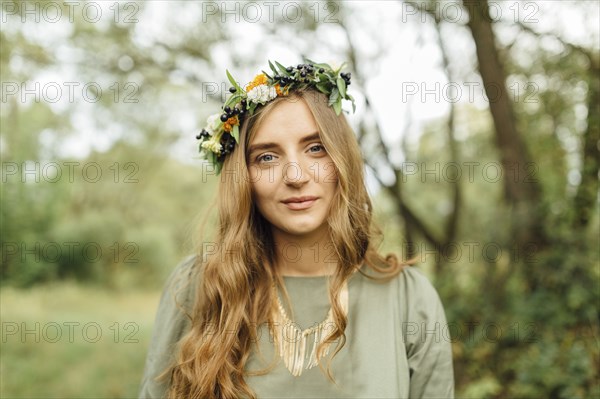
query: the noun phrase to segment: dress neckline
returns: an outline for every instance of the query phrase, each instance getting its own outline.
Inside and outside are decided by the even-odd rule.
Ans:
[[[283,275],[281,276],[285,279],[323,279],[331,276],[333,275],[314,275],[316,276],[310,275],[305,276],[301,275]]]
[[[317,280],[326,279],[333,276],[333,274],[328,274],[324,275],[281,275],[282,278],[291,280],[295,279],[304,280]],[[359,268],[363,270],[366,268],[366,264],[362,263],[364,264]],[[357,273],[356,269],[354,273],[354,274]]]

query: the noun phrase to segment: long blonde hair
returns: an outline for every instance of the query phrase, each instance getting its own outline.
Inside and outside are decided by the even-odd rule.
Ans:
[[[251,374],[245,368],[253,342],[258,342],[256,326],[269,321],[276,300],[272,285],[275,280],[289,302],[282,278],[273,267],[275,256],[274,244],[269,223],[262,217],[254,204],[248,167],[247,148],[265,116],[282,101],[305,101],[318,126],[322,142],[336,167],[338,184],[328,220],[329,234],[337,257],[338,267],[331,279],[329,289],[329,299],[332,304],[335,327],[326,340],[317,350],[317,356],[320,360],[324,344],[340,338],[337,347],[329,359],[326,372],[329,379],[335,383],[330,370],[331,360],[344,346],[347,321],[337,300],[344,282],[356,271],[372,279],[387,281],[401,272],[404,265],[413,264],[415,259],[400,263],[395,254],[389,254],[384,258],[376,252],[383,238],[381,231],[372,221],[372,204],[365,185],[362,155],[357,140],[343,113],[338,116],[328,104],[326,95],[311,89],[293,91],[287,96],[277,98],[259,109],[241,125],[240,143],[224,162],[218,189],[218,204],[219,220],[215,241],[218,245],[217,253],[209,257],[203,256],[200,247],[196,258],[198,275],[191,284],[197,284],[195,303],[191,316],[191,329],[179,340],[176,361],[161,376],[170,376],[168,398],[257,398],[243,377]],[[377,277],[364,274],[360,267],[364,263],[382,275]],[[268,373],[268,368],[251,375],[262,375]],[[325,372],[321,361],[318,366]]]

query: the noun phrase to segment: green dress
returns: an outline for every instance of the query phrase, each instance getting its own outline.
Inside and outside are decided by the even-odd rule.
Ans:
[[[246,381],[259,398],[454,398],[454,380],[450,336],[443,307],[437,292],[426,277],[415,266],[407,268],[398,276],[387,283],[376,282],[356,272],[348,282],[348,324],[346,328],[346,343],[331,361],[331,372],[338,385],[336,387],[317,366],[304,370],[300,376],[292,376],[277,353],[266,325],[259,326],[259,343],[260,355],[254,349],[246,366],[246,370],[258,370],[268,366],[275,355],[279,362],[267,375],[246,377]],[[195,259],[191,256],[178,265],[167,281],[160,301],[138,398],[163,398],[168,385],[153,380],[169,363],[175,353],[175,344],[190,327],[189,320],[175,303],[191,311],[193,303],[195,284],[184,285]],[[294,311],[294,322],[303,330],[314,326],[325,319],[330,308],[327,276],[283,276]],[[368,274],[374,273],[363,264],[362,270]],[[337,344],[333,343],[330,349],[330,358]]]

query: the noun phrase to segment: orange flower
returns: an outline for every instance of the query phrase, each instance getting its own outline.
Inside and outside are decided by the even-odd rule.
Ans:
[[[252,82],[249,83],[246,87],[246,92],[248,92],[257,86],[264,84],[266,85],[267,83],[267,78],[265,74],[258,74],[260,75],[256,75]]]
[[[230,132],[232,129],[234,124],[235,125],[239,125],[239,120],[237,116],[238,115],[231,117],[223,124],[223,130],[227,132]]]
[[[289,87],[287,88],[282,89],[279,83],[274,86],[274,87],[276,90],[278,96],[287,96],[289,93]]]

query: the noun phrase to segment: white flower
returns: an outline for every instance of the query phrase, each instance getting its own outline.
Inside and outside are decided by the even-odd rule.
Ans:
[[[215,134],[217,131],[221,122],[220,119],[220,113],[219,113],[208,116],[207,121],[206,120],[207,125],[205,129],[211,136]]]
[[[221,145],[217,142],[211,139],[211,140],[204,141],[201,145],[202,148],[208,150],[217,154],[220,154]]]
[[[263,84],[255,87],[247,93],[247,98],[251,101],[258,104],[264,104],[269,101],[277,97],[276,89],[274,87],[270,87],[267,85]]]

